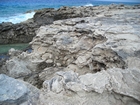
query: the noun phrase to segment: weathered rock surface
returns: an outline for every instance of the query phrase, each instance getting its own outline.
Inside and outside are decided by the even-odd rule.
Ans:
[[[36,24],[30,23],[21,23],[17,24],[7,23],[1,23],[0,26],[0,44],[6,44],[21,43],[26,43],[30,42],[35,35],[35,31],[39,28],[38,27]]]
[[[37,102],[35,99],[36,98],[39,96],[39,90],[32,86],[27,83],[26,86],[24,82],[16,80],[16,79],[9,77],[3,74],[0,74],[0,105],[24,105],[33,104],[35,100]],[[31,89],[33,90],[30,90]]]
[[[48,105],[54,104],[57,105],[63,104],[66,105],[139,105],[140,103],[140,93],[139,88],[140,90],[140,84],[138,83],[140,79],[139,74],[140,76],[140,71],[136,69],[131,70],[129,69],[124,70],[120,69],[110,69],[106,71],[102,71],[95,74],[88,73],[84,75],[79,76],[78,74],[72,71],[62,72],[57,72],[55,77],[54,77],[50,80],[46,80],[43,84],[43,88],[44,90],[40,96],[40,104],[45,105],[46,102],[47,104]]]
[[[34,17],[28,21],[17,24],[8,23],[4,23],[0,24],[0,44],[18,43],[26,43],[30,42],[35,35],[36,35],[35,31],[42,25],[52,24],[53,22],[53,21],[65,19],[80,17],[86,17],[95,16],[106,13],[105,14],[106,17],[110,17],[113,15],[115,15],[111,13],[115,10],[123,10],[127,9],[128,10],[135,9],[139,9],[140,7],[139,5],[135,6],[131,6],[117,5],[112,5],[108,6],[102,6],[80,7],[62,7],[58,9],[49,8],[45,9],[39,10],[35,13]]]
[[[42,24],[41,25],[45,24],[49,24],[53,23],[53,21],[59,20],[72,18],[83,17],[88,17],[92,16],[92,17],[103,13],[106,12],[105,16],[109,17],[113,15],[109,12],[115,10],[130,9],[136,9],[140,8],[140,6],[139,5],[135,6],[131,6],[119,5],[113,5],[113,4],[109,6],[87,6],[83,7],[85,6],[79,7],[62,7],[58,9],[49,8],[48,10],[48,8],[46,9],[38,10],[34,16],[33,20],[38,24]]]
[[[41,55],[41,59],[46,61],[51,60],[54,66],[56,66],[59,64],[64,67],[68,66],[70,64],[74,64],[80,68],[87,67],[87,70],[96,71],[103,69],[111,68],[114,67],[123,68],[126,66],[123,60],[119,57],[117,53],[112,50],[107,48],[103,48],[95,47],[95,46],[100,44],[101,43],[106,42],[106,38],[102,35],[106,32],[101,30],[97,27],[102,27],[100,23],[95,25],[96,22],[94,22],[90,21],[95,19],[97,18],[76,18],[76,19],[60,21],[55,21],[53,25],[47,26],[43,26],[39,29],[37,34],[36,36],[30,44],[32,44],[32,48],[34,49],[34,53]],[[75,23],[73,26],[68,24]]]
[[[15,78],[24,80],[33,85],[41,89],[40,96],[36,103],[38,105],[104,105],[140,105],[140,63],[140,58],[139,54],[140,50],[140,18],[140,9],[138,8],[132,9],[132,7],[127,9],[126,6],[122,5],[119,8],[113,5],[108,8],[118,8],[116,9],[112,9],[112,11],[104,11],[100,13],[93,17],[77,18],[62,20],[54,21],[52,25],[41,26],[37,31],[36,35],[30,43],[32,47],[33,51],[32,53],[24,52],[20,54],[15,55],[11,53],[12,57],[6,61],[5,68],[0,71],[7,71],[4,73]],[[98,9],[100,7],[93,7]]]

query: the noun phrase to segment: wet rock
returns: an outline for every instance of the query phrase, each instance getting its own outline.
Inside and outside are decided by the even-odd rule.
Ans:
[[[32,39],[35,35],[35,30],[38,28],[37,25],[36,25],[32,23],[23,23],[17,24],[7,23],[4,23],[0,24],[0,34],[1,32],[0,37],[0,44],[6,44],[21,43],[27,43],[32,40]]]
[[[14,49],[15,48],[11,48],[8,52],[9,56],[12,56],[10,57],[15,56],[19,55],[22,51]]]

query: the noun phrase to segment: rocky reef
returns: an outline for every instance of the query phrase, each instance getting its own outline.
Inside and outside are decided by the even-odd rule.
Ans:
[[[4,92],[0,93],[0,104],[5,105],[74,105],[140,105],[140,46],[140,17],[140,10],[139,6],[112,5],[108,6],[86,7],[72,7],[78,9],[72,14],[64,13],[72,19],[64,19],[66,18],[64,14],[59,16],[64,20],[58,20],[61,18],[54,18],[54,20],[50,22],[51,24],[42,26],[36,31],[36,35],[30,43],[32,47],[33,51],[31,53],[27,52],[20,52],[13,49],[9,51],[10,59],[6,61],[4,65],[0,69],[0,73],[4,73],[0,75],[0,84],[2,84],[2,87],[0,87],[0,91],[4,90]],[[42,20],[40,16],[45,17],[49,17],[53,16],[55,17],[58,12],[53,11],[71,11],[68,7],[64,7],[57,10],[51,9],[47,9],[50,11],[42,10],[38,11],[34,17]],[[79,10],[81,10],[80,15],[75,16]],[[88,9],[84,13],[81,8]],[[13,86],[10,82],[16,85],[17,87],[13,87]],[[94,12],[97,14],[90,15]],[[50,21],[45,18],[43,20]],[[40,20],[38,24],[42,24]],[[15,93],[11,90],[9,89],[13,89]],[[18,91],[22,91],[19,94]],[[20,85],[20,89],[18,86]]]
[[[50,8],[43,9],[39,10],[37,10],[33,18],[21,23],[16,24],[10,23],[1,23],[0,26],[0,44],[5,44],[22,43],[29,43],[36,34],[36,31],[40,26],[45,25],[52,24],[53,22],[53,21],[65,19],[71,18],[82,17],[90,17],[98,15],[103,13],[107,13],[104,15],[109,16],[110,16],[110,11],[117,10],[128,9],[132,10],[133,9],[139,9],[140,7],[139,5],[135,6],[116,5],[115,5],[112,5],[108,6],[99,6],[81,7],[62,7],[58,9]]]

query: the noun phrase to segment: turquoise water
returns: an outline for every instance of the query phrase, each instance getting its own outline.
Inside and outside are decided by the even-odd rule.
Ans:
[[[7,54],[8,51],[12,48],[19,50],[24,50],[30,45],[28,44],[8,44],[6,45],[0,45],[0,61],[3,59],[8,59],[9,57]],[[30,48],[28,52],[31,52],[31,50]]]
[[[138,4],[138,2],[109,2],[105,1],[89,0],[0,0],[0,23],[4,22],[8,22],[17,23],[21,22],[33,17],[33,16],[35,12],[27,13],[26,12],[31,10],[31,11],[43,8],[58,8],[62,6],[87,6],[104,5],[108,5],[113,3],[116,4],[122,4],[131,5],[140,4],[140,0]],[[0,53],[4,53],[8,51],[11,47],[18,49],[23,49],[28,46],[27,45],[21,44],[14,44],[10,45],[0,45]]]
[[[26,20],[33,17],[34,13],[35,12],[32,12],[27,14],[26,11],[33,10],[35,10],[43,8],[58,8],[62,6],[80,6],[91,5],[89,6],[96,5],[108,5],[113,3],[118,4],[124,4],[131,5],[140,4],[140,0],[139,3],[135,2],[109,2],[105,1],[89,0],[0,0],[0,23],[5,22],[9,22],[18,23]]]
[[[34,13],[35,12],[27,13],[26,12],[31,10],[31,11],[43,8],[58,8],[62,6],[87,6],[104,5],[108,5],[113,3],[116,4],[122,4],[131,5],[140,4],[140,1],[138,0],[134,0],[138,2],[109,2],[105,1],[91,0],[0,0],[0,23],[4,22],[8,22],[17,23],[21,22],[33,17]],[[29,45],[27,44],[12,44],[8,45],[0,45],[0,54],[8,52],[9,49],[12,48],[23,50],[24,49]]]
[[[22,50],[26,49],[29,45],[30,44],[9,44],[5,45],[0,45],[0,54],[6,53],[12,48],[20,50]]]

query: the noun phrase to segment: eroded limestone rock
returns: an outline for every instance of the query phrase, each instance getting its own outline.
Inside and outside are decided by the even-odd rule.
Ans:
[[[123,5],[117,6],[111,5],[104,10],[109,10],[113,7],[112,11],[101,11],[105,6],[94,7],[93,10],[97,12],[95,17],[77,18],[55,21],[50,25],[42,26],[37,30],[37,34],[30,43],[34,52],[30,53],[24,52],[15,56],[13,55],[6,63],[5,68],[6,66],[5,72],[9,75],[17,78],[22,79],[36,86],[42,90],[39,100],[36,104],[41,105],[54,105],[94,105],[139,105],[140,101],[140,94],[139,92],[140,88],[139,84],[140,76],[140,65],[140,58],[139,54],[140,48],[140,39],[139,34],[140,36],[139,28],[140,30],[139,17],[139,8],[132,9],[128,9]],[[62,8],[58,11],[64,11],[69,8]],[[40,18],[41,10],[38,15]],[[83,15],[86,16],[86,13]]]
[[[44,26],[39,29],[37,35],[30,44],[31,44],[34,49],[34,53],[38,53],[38,54],[42,55],[42,59],[46,60],[46,62],[50,62],[50,61],[55,65],[59,64],[62,66],[67,66],[72,63],[77,65],[80,69],[86,66],[89,66],[89,69],[93,71],[96,70],[96,71],[109,68],[116,67],[124,68],[125,64],[123,60],[114,52],[110,49],[102,49],[102,51],[96,51],[100,49],[101,48],[96,49],[93,47],[100,43],[103,43],[106,39],[103,35],[104,32],[101,30],[93,28],[91,27],[97,27],[101,24],[97,24],[93,25],[93,21],[92,23],[87,22],[92,20],[89,18],[84,19],[76,18],[77,19],[66,20],[62,21],[62,20],[56,22],[52,25],[48,26]],[[73,24],[74,27],[68,25],[66,21],[72,22],[78,24]],[[50,34],[50,30],[55,30],[55,33]],[[95,54],[99,52],[101,54]],[[48,44],[46,46],[43,45]],[[52,43],[50,44],[47,43]],[[41,50],[44,49],[46,50]],[[52,58],[54,59],[49,59]]]
[[[117,105],[119,104],[124,105],[128,104],[139,105],[140,99],[140,95],[139,88],[140,90],[139,79],[140,71],[136,69],[124,69],[126,70],[118,69],[110,69],[106,71],[102,71],[95,74],[88,73],[80,76],[72,71],[64,72],[58,72],[51,80],[47,80],[43,83],[43,87],[44,91],[40,97],[40,103],[45,103],[58,105],[59,103],[57,102],[63,103],[67,103],[68,105],[73,104],[73,105],[77,105],[77,102],[79,102],[79,105],[83,105],[82,104],[86,105],[87,103],[90,105],[97,104],[102,105],[106,104],[107,105]],[[68,101],[67,99],[71,100],[72,101]],[[52,102],[51,98],[53,98]]]

